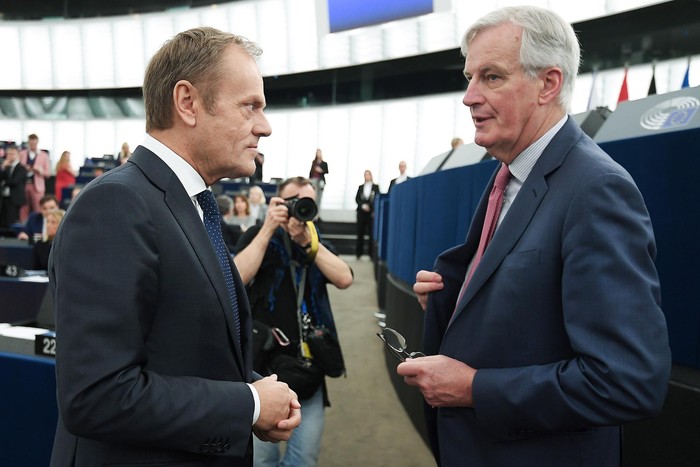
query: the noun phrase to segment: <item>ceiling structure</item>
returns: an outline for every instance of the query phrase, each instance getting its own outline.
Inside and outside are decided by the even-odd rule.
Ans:
[[[463,60],[457,49],[400,59],[349,67],[270,77],[265,78],[267,100],[277,106],[296,106],[319,105],[405,97],[461,90],[466,86],[462,75]],[[602,70],[700,54],[700,0],[676,0],[573,24],[582,45],[582,57],[581,74],[596,68]],[[161,11],[176,8],[199,7],[217,3],[210,0],[6,0],[0,0],[0,18],[7,20],[36,20],[47,17],[81,18]],[[112,90],[70,91],[67,95],[111,95],[140,96],[140,89],[119,89]],[[18,90],[0,92],[15,95],[37,95],[42,93]]]

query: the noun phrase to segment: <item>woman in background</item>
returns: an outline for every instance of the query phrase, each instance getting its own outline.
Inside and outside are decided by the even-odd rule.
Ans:
[[[59,209],[50,211],[45,215],[46,223],[46,236],[43,240],[33,244],[34,268],[36,270],[47,270],[49,257],[50,252],[53,240],[66,211]]]
[[[249,191],[248,198],[249,200],[250,214],[257,222],[261,223],[264,221],[267,214],[268,207],[266,203],[266,198],[263,190],[258,186],[252,186]]]
[[[372,174],[370,170],[364,170],[364,183],[359,186],[357,191],[355,200],[357,204],[357,229],[356,252],[356,258],[359,259],[364,253],[364,239],[366,233],[369,237],[368,252],[370,258],[372,257],[373,237],[374,199],[379,192],[379,186],[374,183]]]
[[[121,150],[118,155],[117,160],[119,165],[121,165],[127,162],[132,153],[130,150],[129,144],[125,141],[122,145]]]
[[[234,214],[228,222],[234,225],[240,225],[243,232],[248,229],[247,228],[256,224],[256,220],[250,213],[250,208],[248,198],[244,195],[241,194],[234,196]]]
[[[76,174],[71,164],[71,153],[68,151],[64,151],[56,165],[55,173],[56,171],[55,188],[55,195],[60,205],[63,195],[63,189],[75,185],[76,179]]]
[[[328,164],[323,159],[323,155],[321,149],[317,148],[314,159],[311,166],[309,178],[316,191],[316,202],[320,214],[323,191],[326,183],[325,175],[329,173]]]

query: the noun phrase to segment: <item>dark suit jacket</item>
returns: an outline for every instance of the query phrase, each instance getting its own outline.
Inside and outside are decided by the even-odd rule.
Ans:
[[[49,271],[55,301],[57,338],[62,342],[56,356],[59,420],[51,466],[140,465],[182,465],[235,466],[251,464],[251,429],[255,401],[246,383],[252,380],[250,307],[236,268],[232,263],[240,313],[242,342],[237,342],[224,277],[198,212],[177,177],[160,158],[139,145],[128,162],[90,183],[72,204],[59,229],[52,249]]]
[[[611,159],[569,118],[538,160],[496,232],[455,311],[455,304],[469,262],[477,248],[493,178],[477,209],[465,243],[442,254],[434,266],[444,279],[444,289],[429,296],[424,341],[426,353],[447,355],[478,369],[473,384],[474,408],[425,408],[433,448],[444,466],[607,466],[620,465],[620,424],[654,415],[661,409],[670,372],[670,352],[665,321],[660,305],[660,288],[654,263],[655,245],[650,219],[641,195],[628,173]]]
[[[236,246],[243,232],[241,226],[237,225],[229,224],[222,219],[220,224],[222,231],[222,235],[227,248],[231,254],[236,252]]]
[[[29,215],[22,229],[22,231],[28,235],[30,243],[34,242],[33,235],[36,234],[42,234],[44,225],[44,218],[41,212],[34,212]]]
[[[319,176],[321,181],[325,182],[325,175],[329,173],[328,166],[327,162],[323,161],[319,164],[322,171]],[[314,168],[316,164],[315,158],[313,162],[312,160],[312,165],[310,170],[309,179],[318,178],[314,176],[316,172],[315,172]]]
[[[369,213],[372,213],[374,208],[374,199],[379,192],[379,188],[378,184],[373,184],[369,197],[367,198],[364,197],[364,183],[359,186],[357,191],[355,200],[357,204],[356,211],[365,213],[361,209],[362,204],[368,203],[370,208]]]
[[[27,174],[27,170],[21,163],[17,163],[11,174],[9,168],[0,169],[0,199],[2,196],[3,187],[9,187],[11,203],[16,206],[23,206],[26,202],[25,185]]]
[[[396,182],[397,178],[390,180],[390,184],[389,187],[388,192],[391,192],[392,188],[396,185]],[[407,180],[411,179],[411,177],[407,177],[406,181]]]

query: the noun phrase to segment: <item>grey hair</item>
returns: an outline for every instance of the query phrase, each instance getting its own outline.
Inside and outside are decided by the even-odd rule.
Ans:
[[[557,67],[561,69],[563,74],[562,88],[558,99],[561,106],[568,111],[573,95],[574,86],[580,63],[580,47],[578,39],[571,25],[560,16],[552,11],[533,6],[516,6],[502,8],[489,13],[478,20],[466,31],[461,44],[461,53],[467,58],[469,46],[478,33],[505,23],[510,23],[523,28],[522,41],[520,51],[520,62],[526,75],[534,79],[538,73],[550,67]]]
[[[224,194],[216,197],[217,206],[221,215],[225,215],[229,213],[233,209],[234,203],[233,199],[229,196]]]

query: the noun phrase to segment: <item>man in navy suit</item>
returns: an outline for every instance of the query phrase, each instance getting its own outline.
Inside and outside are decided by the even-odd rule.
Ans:
[[[467,30],[462,43],[468,86],[463,101],[469,108],[476,128],[475,141],[509,169],[510,174],[496,231],[479,261],[474,260],[495,175],[475,212],[465,243],[439,255],[433,271],[419,271],[414,289],[426,313],[424,344],[427,357],[407,360],[396,369],[409,385],[417,386],[425,397],[428,432],[438,464],[449,466],[616,466],[620,464],[621,424],[654,416],[662,408],[670,372],[671,358],[654,259],[656,251],[650,219],[641,195],[630,175],[606,155],[566,114],[579,64],[579,45],[572,27],[557,15],[537,7],[513,7],[491,12]]]
[[[259,139],[272,132],[264,113],[263,82],[255,60],[261,49],[243,38],[211,28],[197,28],[178,34],[156,53],[147,67],[143,89],[146,112],[146,138],[126,163],[90,183],[72,203],[53,244],[49,272],[55,300],[57,347],[56,364],[59,419],[51,466],[144,465],[252,466],[252,432],[266,441],[287,440],[302,418],[296,394],[274,376],[262,378],[252,372],[252,320],[245,290],[232,260],[226,256],[231,270],[222,266],[205,227],[198,195],[223,177],[235,178],[252,174]],[[227,285],[225,269],[231,271],[236,300]]]

